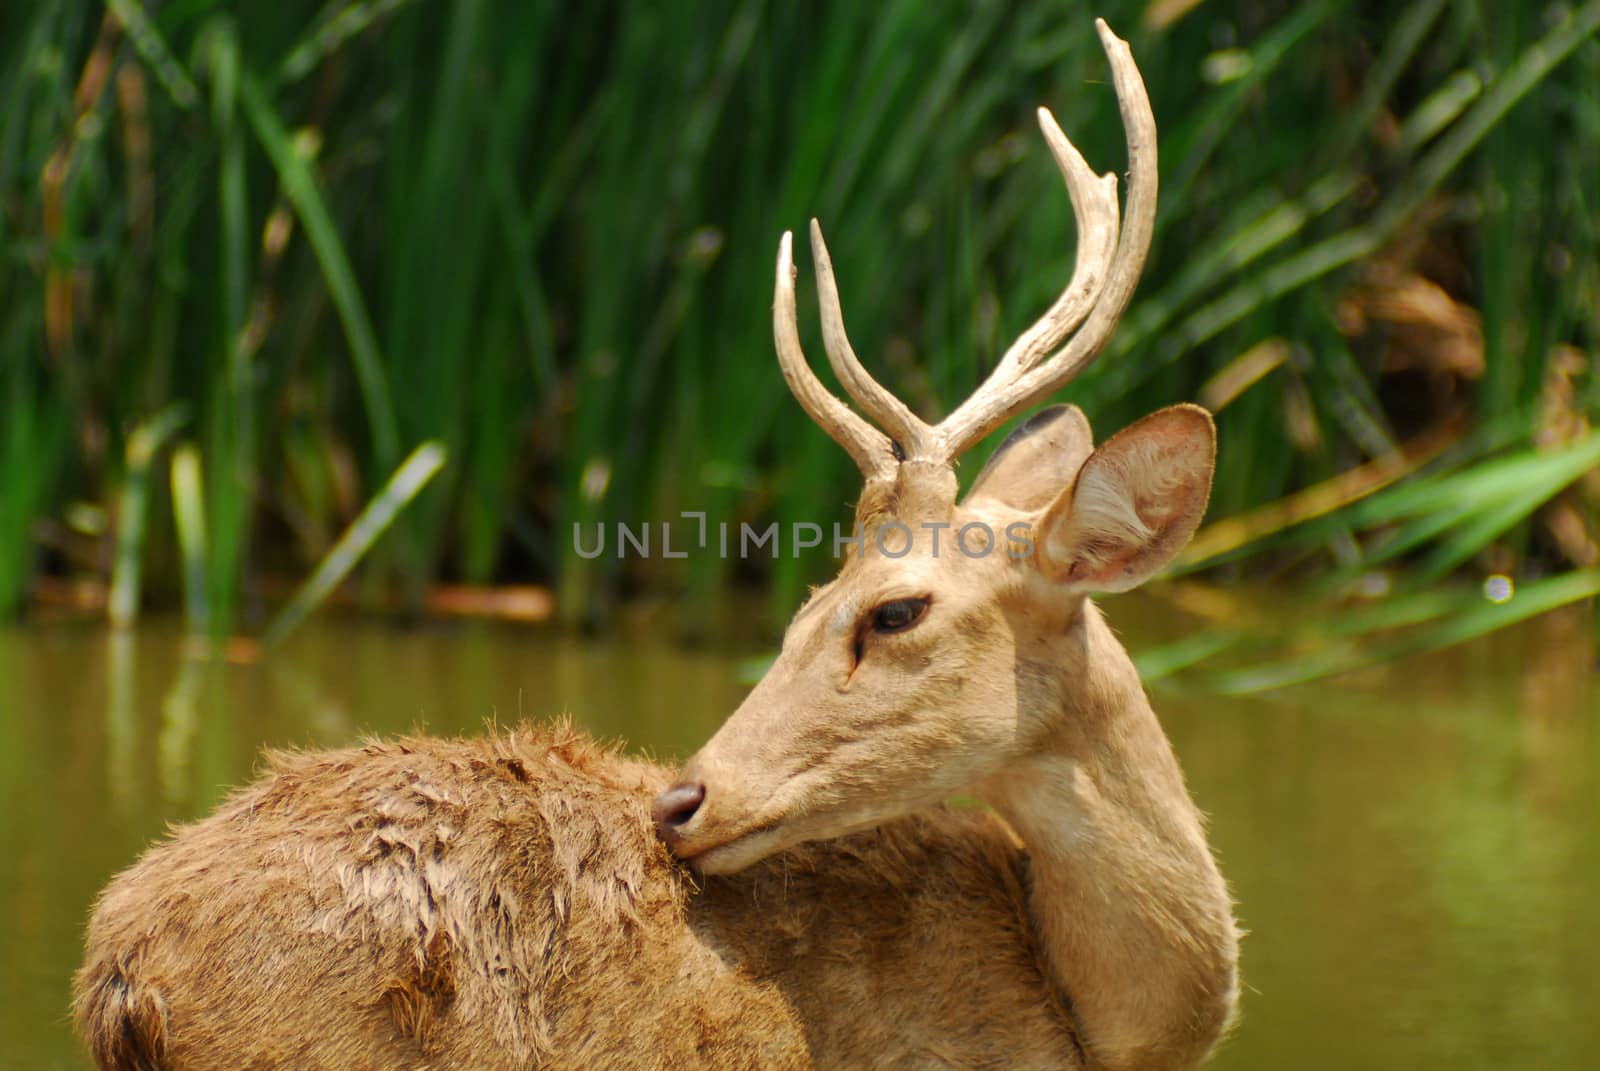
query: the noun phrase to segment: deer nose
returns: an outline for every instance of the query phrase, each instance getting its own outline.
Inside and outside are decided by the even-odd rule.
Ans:
[[[704,784],[699,782],[682,782],[666,790],[657,797],[653,805],[652,814],[658,834],[669,847],[675,847],[681,838],[681,830],[696,814],[705,797],[706,792]]]

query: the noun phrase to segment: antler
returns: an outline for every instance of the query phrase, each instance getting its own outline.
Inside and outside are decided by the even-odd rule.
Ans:
[[[1115,174],[1096,176],[1044,107],[1038,110],[1039,124],[1068,189],[1079,237],[1074,275],[1051,308],[1010,346],[984,384],[938,426],[927,425],[865,370],[848,342],[830,259],[818,225],[813,219],[811,234],[826,348],[830,363],[849,395],[888,435],[879,432],[827,391],[811,371],[801,351],[795,321],[791,235],[786,232],[780,244],[774,326],[783,373],[797,399],[816,422],[851,453],[868,479],[890,477],[900,457],[949,463],[1015,413],[1063,386],[1085,368],[1107,343],[1129,301],[1145,261],[1152,236],[1158,185],[1155,124],[1145,88],[1126,42],[1116,37],[1102,19],[1095,22],[1110,63],[1126,133],[1129,180],[1126,226],[1119,226]]]
[[[891,476],[898,461],[891,441],[832,395],[814,374],[801,348],[797,329],[794,281],[796,272],[792,262],[792,234],[786,231],[780,240],[773,317],[775,342],[782,373],[793,395],[810,417],[852,456],[866,479]]]
[[[1126,42],[1116,37],[1102,19],[1095,23],[1110,63],[1126,134],[1129,183],[1126,224],[1119,237],[1114,174],[1095,181],[1077,152],[1043,108],[1039,119],[1071,193],[1079,234],[1079,252],[1073,280],[1052,309],[1011,346],[988,380],[939,427],[947,457],[953,459],[1017,411],[1063,386],[1085,368],[1106,344],[1126,308],[1143,267],[1153,231],[1158,184],[1155,123],[1145,88]],[[1082,320],[1086,312],[1089,319],[1065,347],[1045,358]]]

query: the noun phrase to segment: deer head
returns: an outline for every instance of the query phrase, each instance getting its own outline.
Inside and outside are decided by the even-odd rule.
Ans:
[[[862,830],[995,778],[1082,712],[1100,708],[1081,693],[1097,686],[1090,667],[1068,667],[1077,649],[1062,642],[1093,593],[1131,589],[1166,564],[1192,534],[1208,498],[1214,452],[1211,417],[1198,407],[1178,406],[1149,416],[1096,448],[1084,416],[1070,405],[1046,409],[1012,434],[959,503],[954,465],[961,454],[1006,420],[1075,377],[1104,346],[1131,297],[1151,239],[1157,188],[1154,119],[1127,44],[1096,23],[1112,69],[1128,142],[1127,222],[1119,224],[1115,175],[1096,176],[1044,108],[1038,120],[1073,203],[1079,237],[1075,273],[1054,305],[1009,348],[981,388],[938,425],[928,425],[866,372],[847,339],[829,255],[814,220],[811,235],[826,352],[840,382],[873,424],[830,394],[807,365],[798,340],[790,234],[779,243],[774,311],[775,340],[783,375],[800,405],[857,460],[865,481],[856,512],[857,536],[837,579],[814,592],[787,628],[780,655],[761,682],[656,803],[657,826],[673,851],[708,873],[734,871],[793,844]]]

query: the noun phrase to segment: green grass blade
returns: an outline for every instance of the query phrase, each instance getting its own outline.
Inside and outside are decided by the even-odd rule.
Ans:
[[[385,18],[396,13],[415,0],[369,0],[365,2],[348,3],[343,0],[335,0],[327,5],[326,14],[317,20],[316,25],[287,51],[273,80],[276,85],[285,85],[299,81],[335,54],[349,41]]]
[[[1237,646],[1244,637],[1241,633],[1228,630],[1217,629],[1198,632],[1181,640],[1141,651],[1134,655],[1133,660],[1141,678],[1147,684],[1165,679],[1204,662]]]
[[[119,502],[115,556],[108,607],[109,620],[116,629],[128,628],[138,618],[141,574],[149,507],[150,471],[157,453],[188,419],[187,407],[174,403],[134,429],[126,446],[126,469]]]
[[[219,330],[212,344],[219,356],[212,364],[211,398],[205,440],[212,484],[204,500],[211,511],[206,518],[211,564],[206,595],[209,622],[220,634],[232,625],[240,594],[248,580],[251,544],[260,485],[255,368],[244,342],[251,288],[251,233],[247,138],[240,112],[239,84],[243,65],[238,27],[230,16],[218,15],[205,21],[198,46],[209,75],[211,118],[218,157],[216,168],[216,287]]]
[[[342,324],[360,386],[373,444],[374,458],[380,469],[389,469],[399,454],[399,427],[385,367],[357,280],[328,208],[305,156],[300,153],[259,83],[248,73],[241,73],[239,96],[256,135],[272,162],[285,194],[295,209],[323,273]]]
[[[1441,649],[1485,636],[1565,605],[1600,596],[1600,570],[1591,569],[1572,572],[1518,588],[1512,599],[1493,603],[1474,591],[1446,601],[1431,593],[1417,598],[1426,600],[1427,614],[1438,623],[1412,629],[1401,636],[1322,647],[1302,656],[1215,675],[1205,681],[1207,686],[1223,694],[1253,694],[1298,684]]]
[[[193,108],[198,101],[198,90],[183,66],[172,52],[159,30],[153,23],[138,0],[106,0],[106,5],[122,25],[133,45],[159,80],[174,104],[183,109]]]
[[[207,583],[207,546],[202,462],[199,450],[191,444],[183,444],[174,451],[170,475],[173,512],[182,565],[185,618],[191,631],[201,635],[209,626],[209,607]]]
[[[400,513],[421,491],[446,463],[446,449],[438,442],[425,442],[412,452],[330,550],[305,583],[300,586],[266,631],[263,642],[267,648],[275,647],[297,628],[353,569]]]

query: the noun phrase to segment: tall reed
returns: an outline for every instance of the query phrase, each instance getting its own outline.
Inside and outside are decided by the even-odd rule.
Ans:
[[[97,571],[112,557],[61,520],[82,502],[112,509],[124,491],[129,436],[173,403],[193,412],[180,517],[203,511],[203,570],[156,508],[143,547],[147,595],[167,599],[204,578],[204,615],[217,630],[259,619],[261,578],[307,576],[416,446],[436,441],[451,459],[367,557],[366,581],[418,598],[433,580],[536,578],[556,585],[569,620],[595,620],[639,587],[680,592],[702,613],[729,583],[760,574],[782,608],[826,566],[826,554],[764,562],[583,560],[572,550],[572,525],[669,520],[690,509],[719,520],[844,521],[854,482],[847,462],[789,402],[770,353],[770,276],[777,234],[819,216],[828,230],[854,340],[871,368],[927,416],[955,404],[1066,279],[1073,251],[1070,209],[1030,118],[1046,102],[1097,168],[1121,168],[1120,124],[1092,29],[1078,4],[992,2],[527,4],[496,0],[61,2],[0,10],[0,483],[0,608],[19,607],[37,577]],[[1398,563],[1423,584],[1452,574],[1593,566],[1596,490],[1579,470],[1600,405],[1600,40],[1600,0],[1560,7],[1334,0],[1106,1],[1100,12],[1134,44],[1162,130],[1163,204],[1151,267],[1110,353],[1068,394],[1106,431],[1162,403],[1198,396],[1220,409],[1222,451],[1213,518],[1254,518],[1211,536],[1223,568],[1319,577],[1330,591]],[[1308,517],[1273,505],[1315,487],[1337,489]],[[1531,475],[1501,495],[1461,502],[1519,466]],[[1345,474],[1399,473],[1387,499]],[[815,350],[814,305],[802,299],[802,337]]]

